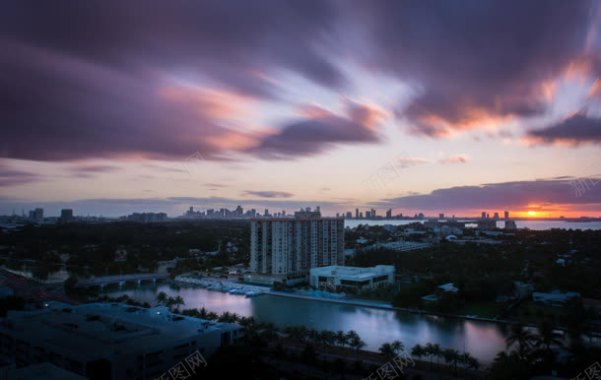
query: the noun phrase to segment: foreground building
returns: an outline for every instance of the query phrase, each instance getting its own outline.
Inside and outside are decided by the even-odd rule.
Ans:
[[[101,303],[74,305],[52,302],[42,309],[31,311],[9,311],[0,328],[0,341],[2,354],[13,360],[18,367],[39,363],[48,362],[74,373],[93,379],[151,379],[158,378],[182,361],[189,359],[188,364],[205,365],[199,362],[222,346],[239,340],[242,336],[242,328],[235,324],[219,323],[171,313],[166,307],[145,308],[113,303]]]
[[[333,265],[344,265],[344,218],[340,217],[332,218],[321,217],[319,209],[313,211],[308,209],[295,213],[293,217],[267,217],[255,218],[251,220],[251,250],[250,269],[255,275],[249,278],[260,283],[259,278],[267,279],[266,283],[278,281],[289,284],[300,279],[306,279],[309,269],[317,267]]]
[[[395,267],[392,265],[379,265],[372,267],[365,267],[331,266],[310,269],[310,285],[316,289],[335,290],[352,290],[359,291],[377,288],[394,284],[395,278]]]

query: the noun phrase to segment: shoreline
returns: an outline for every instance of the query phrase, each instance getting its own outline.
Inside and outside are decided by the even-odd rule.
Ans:
[[[439,312],[420,309],[397,307],[389,303],[362,299],[358,298],[336,298],[320,297],[312,295],[300,294],[289,291],[279,291],[273,290],[269,287],[253,284],[249,284],[236,281],[225,281],[238,285],[255,286],[265,289],[256,296],[270,295],[314,301],[327,302],[359,307],[365,307],[383,310],[402,312],[429,316],[458,319],[469,321],[492,323],[509,326],[514,325],[521,325],[528,328],[537,328],[538,324],[530,322],[525,322],[512,320],[491,318],[467,315]],[[210,288],[194,283],[172,280],[169,284],[182,284],[186,287],[199,287],[207,290],[221,292],[218,289]],[[589,332],[580,334],[590,339],[601,339],[601,332]],[[573,331],[563,326],[559,326],[554,329],[564,334],[574,333]]]
[[[528,323],[503,319],[498,319],[447,313],[437,312],[425,310],[408,308],[396,307],[390,304],[354,298],[348,299],[324,298],[317,297],[280,291],[271,291],[263,294],[284,297],[327,302],[361,307],[365,307],[393,311],[397,311],[423,315],[428,315],[437,317],[450,318],[500,324],[505,325],[521,325],[530,328],[537,328],[538,324]],[[589,338],[601,338],[601,333],[589,332],[581,334]],[[572,331],[564,327],[557,327],[554,329],[566,333],[572,333]]]

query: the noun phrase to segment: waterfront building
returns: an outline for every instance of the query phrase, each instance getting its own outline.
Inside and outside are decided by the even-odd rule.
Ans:
[[[250,266],[251,272],[289,283],[292,278],[305,278],[310,268],[332,265],[344,265],[344,217],[330,218],[322,217],[318,210],[312,212],[309,208],[295,213],[293,217],[256,218],[251,220],[251,253]]]
[[[235,342],[242,338],[243,330],[239,325],[215,322],[172,313],[165,307],[146,308],[114,303],[98,303],[74,305],[51,301],[42,309],[26,311],[9,311],[0,328],[1,352],[20,366],[48,362],[74,373],[93,379],[151,379],[158,378],[179,362],[199,353],[203,358],[216,351],[220,346]]]
[[[379,265],[372,267],[353,267],[332,265],[318,268],[312,268],[310,271],[310,285],[316,289],[337,290],[352,289],[357,291],[375,288],[394,284],[395,274],[395,267],[392,265]]]

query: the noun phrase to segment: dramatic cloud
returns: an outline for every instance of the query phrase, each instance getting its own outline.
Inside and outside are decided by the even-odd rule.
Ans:
[[[93,157],[125,156],[173,159],[199,152],[209,159],[215,159],[226,149],[239,149],[252,144],[252,137],[225,128],[214,119],[221,110],[205,98],[183,96],[170,90],[171,81],[201,83],[250,96],[276,98],[278,90],[270,80],[271,71],[286,70],[297,73],[316,83],[338,89],[345,83],[343,76],[321,52],[326,46],[334,10],[328,2],[302,1],[287,3],[276,1],[239,2],[233,1],[207,1],[193,2],[178,0],[166,4],[156,1],[123,3],[116,1],[95,1],[79,4],[60,0],[51,4],[36,4],[27,0],[4,3],[0,18],[0,96],[4,104],[0,110],[0,157],[40,160],[71,160]]]
[[[457,130],[487,126],[510,118],[537,115],[545,110],[548,94],[547,84],[583,55],[595,56],[597,47],[590,31],[595,7],[588,0],[531,2],[486,0],[442,2],[433,0],[387,1],[270,0],[132,1],[98,0],[76,3],[66,0],[39,3],[28,0],[3,1],[0,17],[0,158],[57,161],[112,157],[178,160],[196,153],[208,160],[229,159],[243,151],[265,158],[289,158],[320,153],[339,144],[374,143],[380,141],[375,126],[382,113],[366,103],[372,100],[362,92],[362,81],[349,75],[350,66],[366,76],[384,74],[411,86],[417,96],[406,106],[395,106],[397,98],[386,101],[387,112],[410,122],[413,133],[442,137]],[[334,114],[322,108],[336,108],[332,103],[307,109],[304,118],[279,125],[265,125],[240,111],[240,106],[249,106],[267,120],[285,120],[282,113],[314,100],[322,89],[329,100],[336,96],[361,99],[362,104],[350,104],[346,114]]]
[[[347,116],[339,116],[326,110],[313,108],[312,112],[308,113],[308,118],[287,124],[277,133],[264,137],[259,145],[251,149],[251,152],[263,157],[284,158],[292,156],[316,154],[336,143],[373,143],[378,141],[377,125],[382,116],[381,110],[365,105],[349,102],[347,106]]]
[[[530,132],[528,136],[533,142],[552,143],[564,143],[576,145],[583,143],[601,143],[601,118],[590,117],[582,113],[578,113],[557,124],[548,127],[543,129]]]
[[[20,185],[27,184],[38,181],[42,178],[39,175],[24,171],[11,169],[0,164],[0,187],[4,187]]]
[[[476,210],[528,208],[531,204],[570,205],[578,205],[595,206],[601,210],[601,192],[592,190],[589,179],[586,186],[582,186],[584,179],[564,179],[562,180],[543,180],[510,182],[491,184],[486,184],[479,186],[463,186],[433,190],[430,194],[412,195],[389,199],[379,203],[383,206],[396,208],[428,211],[457,210]]]
[[[413,125],[413,132],[434,136],[445,135],[456,129],[472,128],[513,116],[531,116],[544,111],[544,81],[555,78],[573,59],[584,53],[593,8],[590,1],[547,1],[543,2],[505,1],[500,2],[491,0],[447,2],[417,0],[413,1],[388,1],[363,3],[356,12],[367,15],[366,27],[373,31],[375,55],[365,54],[372,67],[384,69],[414,84],[421,94],[405,109],[397,110],[399,116],[408,118]]]
[[[256,196],[262,198],[289,198],[293,196],[293,194],[287,192],[275,191],[246,191],[241,195],[247,195]]]
[[[315,81],[328,85],[341,85],[343,77],[320,51],[324,46],[326,37],[331,30],[330,22],[335,13],[330,3],[316,0],[284,2],[269,0],[248,2],[238,1],[205,0],[196,2],[176,0],[165,3],[161,1],[137,1],[127,2],[98,0],[75,5],[69,0],[60,0],[47,4],[18,0],[3,4],[4,10],[0,19],[3,33],[28,44],[36,45],[130,72],[138,72],[147,69],[156,69],[183,73],[193,77],[210,75],[211,79],[222,82],[235,89],[254,94],[268,95],[271,91],[260,74],[272,69],[281,68],[296,71]]]
[[[129,76],[79,59],[0,39],[0,49],[12,54],[0,54],[0,98],[5,100],[0,115],[3,125],[0,131],[0,152],[3,157],[39,160],[68,160],[91,157],[105,157],[119,155],[161,157],[182,157],[200,150],[208,156],[217,154],[219,150],[208,139],[217,139],[229,131],[214,124],[203,113],[202,104],[190,104],[185,101],[169,101],[162,98],[153,75]]]

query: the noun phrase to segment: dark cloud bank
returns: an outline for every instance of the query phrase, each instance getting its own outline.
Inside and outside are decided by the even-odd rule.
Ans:
[[[209,159],[218,157],[221,148],[214,142],[227,137],[229,130],[215,121],[204,105],[167,101],[159,95],[167,72],[191,78],[207,78],[226,90],[269,101],[280,101],[279,89],[265,78],[275,71],[292,71],[325,88],[343,91],[351,82],[334,62],[342,57],[375,72],[388,73],[419,88],[421,94],[405,108],[395,110],[399,119],[409,120],[413,133],[440,137],[455,129],[477,127],[478,119],[538,115],[546,108],[539,88],[544,81],[554,78],[572,61],[583,57],[594,8],[590,1],[367,1],[181,1],[67,1],[37,2],[25,0],[3,1],[0,14],[0,157],[39,160],[69,160],[113,156],[127,156],[172,159],[199,152]],[[273,135],[255,136],[256,145],[247,152],[263,157],[287,158],[318,153],[335,144],[377,143],[378,133],[353,113],[292,120]],[[547,142],[572,138],[580,142],[599,141],[598,121],[576,119],[533,133]]]

